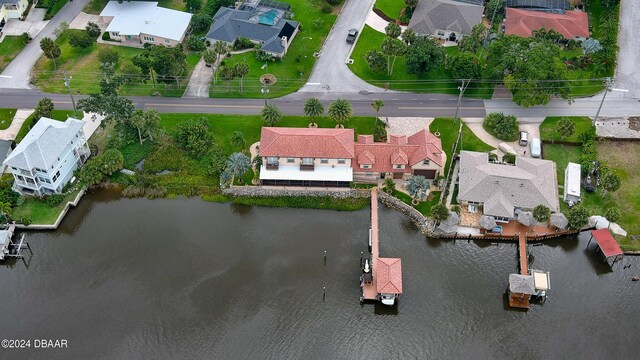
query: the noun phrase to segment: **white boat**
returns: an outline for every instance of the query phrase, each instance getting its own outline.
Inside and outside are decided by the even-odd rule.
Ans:
[[[395,303],[396,295],[394,294],[380,294],[380,301],[385,305],[389,306],[393,306]]]

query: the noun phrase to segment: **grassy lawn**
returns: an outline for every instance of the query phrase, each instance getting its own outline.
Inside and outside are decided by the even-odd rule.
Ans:
[[[374,5],[374,7],[380,10],[391,19],[396,19],[399,17],[402,10],[406,6],[403,0],[377,0]]]
[[[459,127],[459,123],[453,123],[453,119],[449,118],[435,118],[429,126],[429,131],[434,133],[439,131],[443,149],[447,156],[447,163],[444,170],[446,176],[452,157],[451,151],[457,137]],[[459,146],[458,150],[465,150],[483,152],[487,152],[495,149],[481,140],[463,123],[463,127],[461,141],[461,146]]]
[[[17,36],[6,36],[0,44],[0,72],[2,72],[6,67],[21,50],[26,46],[21,39]]]
[[[212,84],[210,91],[210,97],[246,97],[257,98],[262,97],[259,77],[268,71],[277,77],[277,82],[271,86],[269,96],[274,97],[282,96],[297,90],[306,82],[316,61],[312,54],[319,51],[337,16],[335,14],[341,6],[334,6],[334,13],[326,14],[321,11],[322,6],[327,3],[323,0],[289,0],[285,2],[290,4],[295,15],[294,20],[301,22],[301,29],[293,41],[282,61],[269,62],[266,69],[261,69],[264,63],[256,59],[253,52],[238,54],[224,60],[226,65],[230,66],[243,61],[249,65],[250,72],[244,79],[244,94],[240,93],[239,80],[232,80],[227,84],[219,80],[216,86]],[[321,19],[323,24],[318,28],[314,27],[314,19]]]
[[[618,223],[631,235],[640,235],[640,223],[637,218],[640,213],[640,163],[640,143],[626,142],[604,141],[606,142],[597,142],[598,157],[607,163],[614,173],[622,179],[622,186],[618,191],[602,195],[600,189],[594,193],[581,192],[582,202],[589,210],[590,214],[603,215],[608,208],[617,207],[621,210],[622,217]],[[555,161],[558,174],[558,182],[562,185],[564,181],[564,169],[569,161],[579,163],[580,148],[576,146],[567,146],[548,144],[544,144],[544,158]],[[628,237],[615,236],[624,250],[640,250],[640,240],[632,241],[629,235]],[[566,204],[561,201],[562,212],[568,211]]]
[[[388,89],[418,92],[452,94],[459,94],[458,83],[454,81],[448,71],[442,66],[422,76],[415,75],[407,73],[406,65],[404,57],[397,58],[392,75],[388,76],[385,71],[381,72],[374,72],[368,66],[365,59],[367,51],[379,48],[386,34],[378,32],[366,24],[350,57],[355,61],[349,67],[357,76],[371,84],[384,88],[388,85]],[[481,83],[469,86],[465,92],[465,97],[491,98],[493,91],[493,85]],[[453,54],[459,51],[457,47],[447,47],[444,51],[448,54]]]
[[[19,143],[29,131],[32,123],[35,119],[33,115],[31,115],[25,120],[18,133],[15,140],[16,143]],[[69,117],[73,117],[73,110],[53,110],[51,118],[55,120],[64,121]]]
[[[49,9],[48,10],[45,15],[44,20],[48,20],[52,18],[66,5],[69,0],[57,0],[57,2]],[[42,1],[35,7],[45,7],[46,2]]]
[[[31,219],[33,225],[47,224],[45,225],[54,224],[67,202],[72,201],[77,195],[79,191],[77,190],[67,195],[63,201],[58,206],[52,207],[37,199],[32,197],[27,197],[23,204],[13,209],[12,217],[17,219],[25,217]]]
[[[559,141],[563,140],[557,133],[556,130],[557,124],[563,117],[547,117],[540,126],[541,139],[549,141]],[[594,129],[591,119],[586,116],[577,116],[573,117],[567,117],[575,123],[575,134],[565,139],[563,141],[576,142],[580,142],[579,138],[580,134]]]
[[[11,124],[16,111],[16,109],[0,109],[0,130],[4,130],[8,128]]]
[[[416,206],[412,205],[412,198],[407,194],[396,189],[394,189],[392,195],[400,200],[405,203],[413,207],[425,216],[429,216],[432,207],[439,202],[441,192],[438,191],[430,192],[426,201],[422,201]]]
[[[77,94],[87,94],[99,92],[100,88],[98,79],[100,75],[99,63],[97,57],[99,49],[106,47],[110,47],[118,52],[120,56],[117,73],[127,65],[132,65],[131,60],[135,55],[142,53],[144,49],[108,45],[95,43],[87,49],[79,49],[71,47],[68,42],[68,34],[64,34],[55,41],[61,46],[61,56],[57,61],[57,72],[52,61],[43,56],[38,60],[32,71],[36,75],[37,85],[41,90],[48,92],[63,93],[67,91],[64,85],[64,71],[73,78],[71,82],[71,87]],[[124,85],[120,88],[120,95],[151,95],[156,92],[164,96],[182,96],[190,75],[200,58],[200,54],[192,53],[187,53],[187,73],[183,76],[180,88],[173,82],[156,84],[155,89],[150,80],[146,84],[140,83]],[[83,31],[81,30],[68,30],[72,31]]]

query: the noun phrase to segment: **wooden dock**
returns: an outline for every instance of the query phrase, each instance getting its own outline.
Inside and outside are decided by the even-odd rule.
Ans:
[[[520,273],[523,275],[528,275],[528,267],[527,260],[528,256],[527,251],[527,247],[526,243],[527,241],[526,236],[524,233],[520,233],[519,236],[519,253]]]
[[[373,266],[375,265],[379,256],[378,231],[378,201],[377,188],[372,188],[371,197],[371,254],[372,252],[371,261],[373,282],[369,283],[365,283],[362,289],[363,297],[364,300],[376,300],[378,295],[377,288],[377,266]]]

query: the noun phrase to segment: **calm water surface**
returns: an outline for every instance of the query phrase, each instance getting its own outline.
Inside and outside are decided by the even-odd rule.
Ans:
[[[379,359],[442,359],[457,358],[488,359],[637,359],[640,352],[640,284],[630,282],[631,275],[640,274],[640,259],[626,258],[623,263],[632,267],[609,272],[594,254],[584,251],[589,237],[570,238],[533,248],[533,267],[551,271],[552,290],[545,306],[534,305],[528,312],[506,310],[504,298],[508,274],[517,270],[516,245],[460,241],[447,243],[423,238],[402,215],[380,206],[381,255],[403,258],[404,294],[395,312],[374,304],[359,306],[358,267],[360,252],[366,249],[370,211],[346,212],[248,207],[208,203],[195,199],[163,200],[114,200],[107,191],[85,197],[78,208],[70,212],[57,232],[30,233],[29,240],[35,253],[27,269],[21,262],[0,267],[0,339],[67,339],[68,349],[0,350],[1,359]],[[325,249],[328,253],[326,268],[322,262]],[[322,287],[326,286],[326,301],[322,301]]]

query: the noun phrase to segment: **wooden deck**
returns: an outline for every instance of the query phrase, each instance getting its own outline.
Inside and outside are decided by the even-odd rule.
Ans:
[[[520,269],[520,273],[523,275],[528,275],[528,267],[527,260],[528,260],[526,240],[526,235],[521,233],[519,236],[519,249]]]
[[[363,299],[368,300],[376,300],[378,295],[377,290],[377,267],[374,265],[379,255],[378,238],[378,209],[377,188],[372,188],[371,197],[371,242],[372,254],[371,261],[373,282],[369,283],[365,283],[362,289]]]

